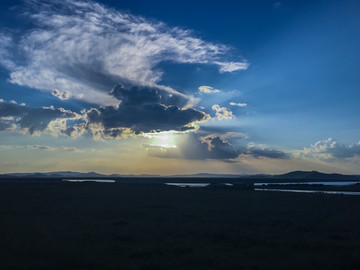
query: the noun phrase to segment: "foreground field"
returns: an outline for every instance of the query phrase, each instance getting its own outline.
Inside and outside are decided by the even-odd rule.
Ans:
[[[59,183],[0,183],[0,269],[185,269],[360,269],[360,197],[317,194],[303,194],[233,190],[214,190],[203,188],[180,188],[161,185],[139,184]]]

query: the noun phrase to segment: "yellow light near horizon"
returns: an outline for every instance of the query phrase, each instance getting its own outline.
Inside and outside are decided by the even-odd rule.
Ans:
[[[155,136],[154,144],[164,148],[176,148],[176,144],[174,142],[174,137],[172,133],[170,132],[166,132],[159,134],[156,138]]]
[[[168,132],[150,133],[149,133],[145,135],[144,136],[152,139],[151,144],[151,145],[160,147],[165,148],[176,148],[174,132],[170,131],[166,131]]]

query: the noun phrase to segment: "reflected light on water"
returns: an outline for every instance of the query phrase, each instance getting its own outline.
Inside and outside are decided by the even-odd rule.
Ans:
[[[61,181],[68,182],[90,182],[107,183],[115,183],[115,180],[103,179],[64,179]]]
[[[360,194],[360,192],[342,191],[335,191],[317,190],[301,190],[283,189],[273,189],[259,188],[255,188],[255,191],[270,191],[285,192],[304,193],[309,193],[326,194],[345,195],[354,195],[359,196]]]

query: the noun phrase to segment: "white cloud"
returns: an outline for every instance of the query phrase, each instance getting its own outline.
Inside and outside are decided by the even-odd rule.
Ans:
[[[81,98],[88,102],[104,105],[116,105],[120,102],[107,94],[112,87],[120,82],[128,82],[138,85],[159,87],[172,94],[183,95],[169,87],[157,85],[164,73],[157,67],[160,62],[167,61],[178,63],[193,63],[218,65],[220,72],[230,72],[247,68],[248,64],[242,61],[236,62],[227,62],[222,60],[229,51],[229,47],[222,44],[210,43],[195,37],[191,31],[165,25],[166,24],[105,7],[97,3],[72,0],[56,0],[50,1],[26,0],[28,10],[25,14],[35,21],[36,28],[30,30],[21,36],[18,42],[13,42],[10,37],[3,34],[0,38],[0,44],[5,44],[0,51],[0,63],[10,70],[10,82],[50,92],[55,88],[60,92],[68,91],[74,98]]]
[[[68,151],[72,152],[79,151],[78,149],[74,147],[62,146],[55,147],[44,145],[22,145],[24,146],[16,145],[0,145],[0,149],[32,149],[36,150],[55,151]]]
[[[59,99],[63,100],[67,100],[71,98],[71,94],[70,93],[66,91],[60,92],[60,91],[56,89],[52,91],[52,95],[59,98]]]
[[[337,160],[353,158],[360,155],[360,142],[353,144],[349,145],[345,145],[340,143],[332,138],[328,138],[327,140],[319,141],[309,147],[304,147],[303,150],[294,150],[292,153],[293,157],[298,158],[303,158],[318,159],[328,161],[333,161]]]
[[[245,103],[240,103],[230,102],[229,104],[232,106],[244,107],[248,105]]]
[[[201,86],[198,88],[200,92],[209,94],[216,93],[220,93],[221,91],[210,86]]]
[[[212,107],[212,109],[216,111],[216,115],[219,120],[228,119],[236,118],[235,117],[231,110],[225,107],[221,107],[217,104],[214,104]]]

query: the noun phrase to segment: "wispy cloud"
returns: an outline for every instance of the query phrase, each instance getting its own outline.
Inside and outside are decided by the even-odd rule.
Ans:
[[[220,71],[221,73],[228,72],[232,72],[238,70],[244,70],[248,69],[249,65],[246,61],[242,62],[223,62],[215,61],[214,63],[220,66],[219,72]]]
[[[54,146],[40,145],[0,145],[0,149],[31,149],[35,150],[52,151],[67,151],[72,152],[79,151],[78,149],[74,147],[62,146],[52,147]]]
[[[170,27],[163,23],[109,8],[95,2],[71,0],[54,0],[50,1],[26,0],[26,15],[37,25],[23,34],[16,42],[9,33],[5,33],[0,36],[0,63],[10,70],[10,82],[50,92],[56,89],[61,93],[67,92],[75,98],[81,98],[88,102],[104,105],[117,105],[119,101],[108,95],[108,91],[119,82],[130,82],[135,85],[150,86],[157,86],[172,94],[181,94],[169,87],[158,85],[164,72],[158,68],[158,64],[164,61],[171,61],[177,63],[191,63],[217,65],[220,72],[231,72],[248,68],[248,64],[243,60],[229,62],[224,60],[229,58],[229,46],[208,42],[194,36],[190,30]]]
[[[230,102],[229,105],[234,106],[243,107],[247,106],[247,103],[240,103]]]

